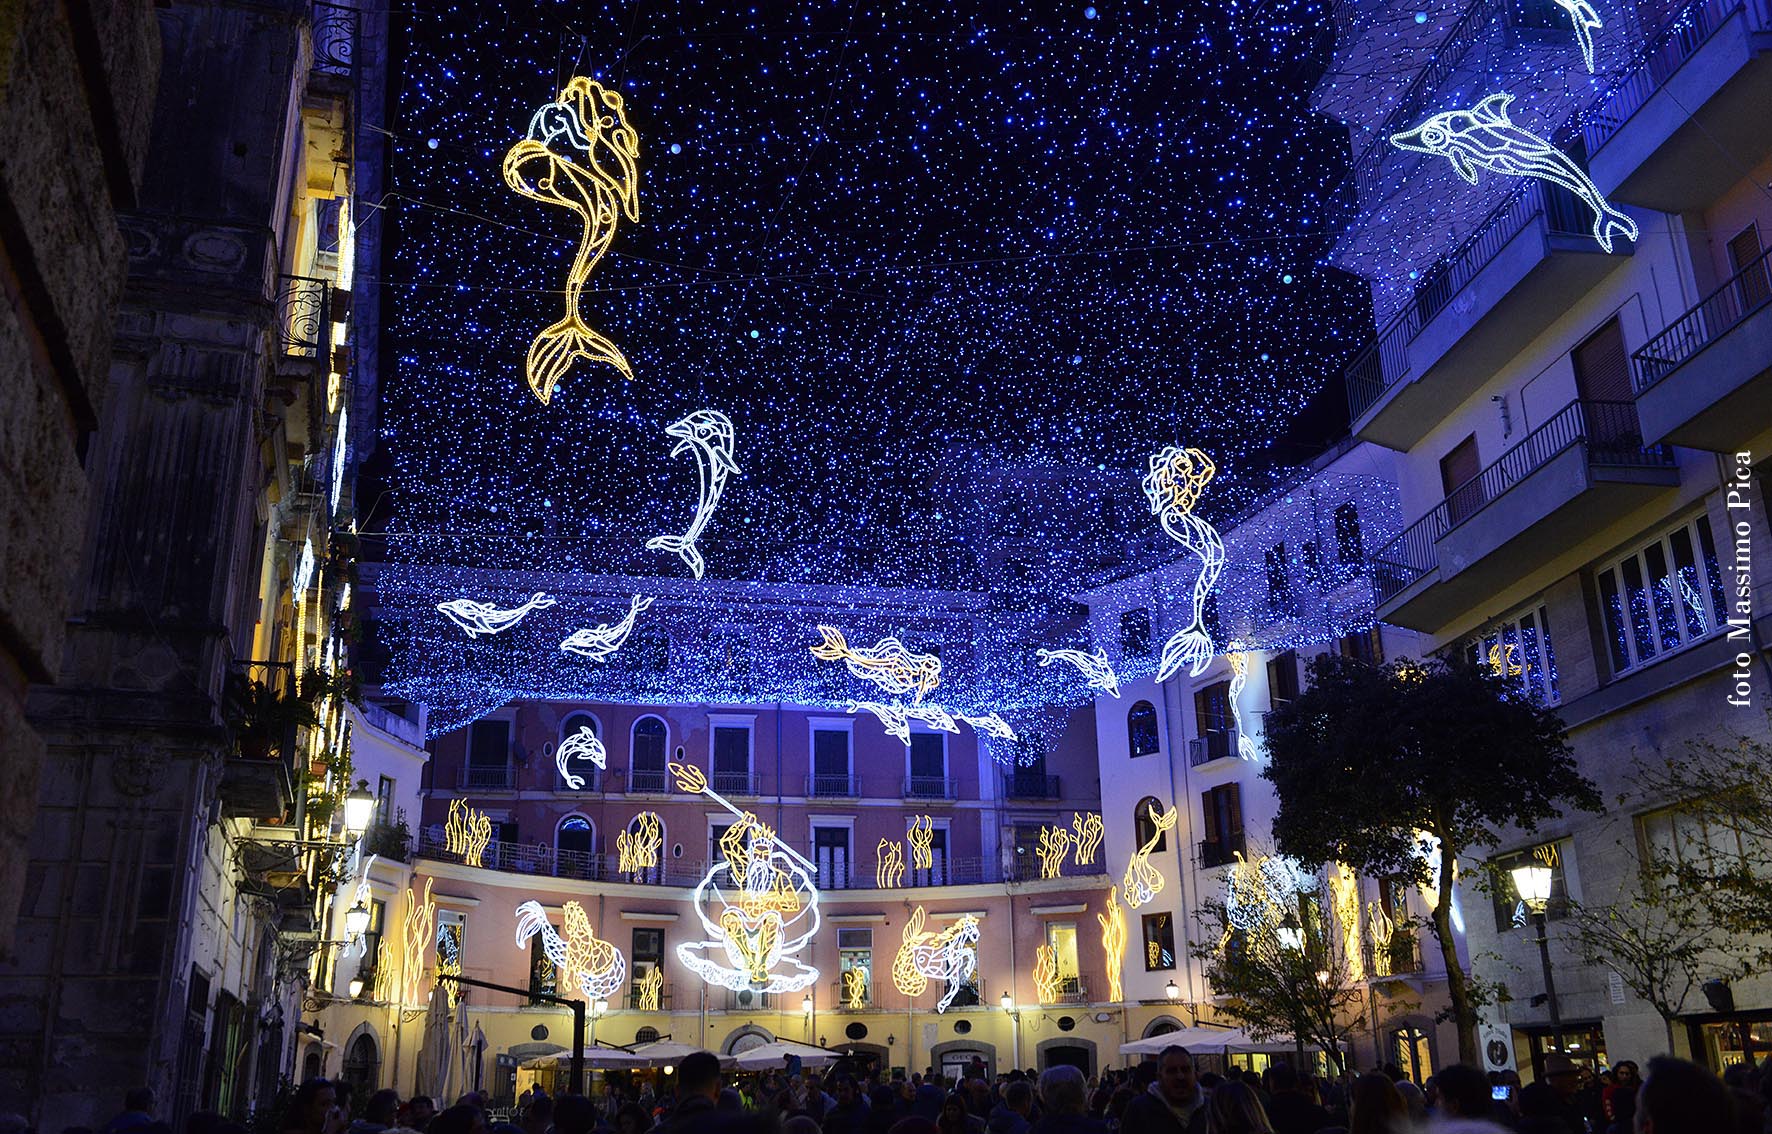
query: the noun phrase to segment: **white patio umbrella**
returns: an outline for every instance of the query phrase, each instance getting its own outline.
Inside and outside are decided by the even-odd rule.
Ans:
[[[587,1047],[584,1052],[584,1066],[588,1069],[638,1069],[656,1065],[645,1056],[621,1048],[599,1047]],[[534,1070],[551,1069],[566,1069],[571,1065],[572,1053],[569,1049],[525,1060],[520,1066],[524,1069]]]
[[[1122,1044],[1119,1049],[1122,1055],[1158,1055],[1169,1046],[1180,1045],[1192,1052],[1223,1052],[1232,1050],[1241,1051],[1256,1045],[1242,1030],[1195,1026],[1139,1039]],[[1274,1044],[1291,1046],[1291,1039],[1283,1037]]]
[[[842,1057],[842,1053],[806,1044],[779,1039],[773,1042],[757,1045],[746,1050],[735,1057],[734,1062],[739,1070],[779,1069],[783,1066],[785,1057],[792,1055],[800,1058],[804,1066],[824,1066]]]
[[[635,1054],[644,1056],[652,1067],[675,1066],[687,1055],[704,1049],[696,1046],[669,1040],[660,1040],[635,1046],[631,1049]],[[735,1065],[734,1057],[723,1055],[718,1056],[722,1067],[730,1068]]]

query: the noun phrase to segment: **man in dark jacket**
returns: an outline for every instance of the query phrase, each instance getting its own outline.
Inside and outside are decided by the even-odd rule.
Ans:
[[[1028,1134],[1033,1106],[1033,1089],[1023,1078],[1008,1083],[1003,1092],[1003,1101],[996,1106],[988,1118],[987,1127],[989,1134]]]
[[[675,1078],[679,1101],[660,1128],[661,1134],[696,1134],[700,1131],[719,1128],[720,1124],[715,1112],[721,1074],[718,1058],[709,1052],[697,1051],[685,1056],[678,1066]]]
[[[1321,1128],[1331,1125],[1330,1112],[1306,1096],[1296,1071],[1289,1064],[1275,1064],[1271,1069],[1269,1084],[1272,1094],[1267,1109],[1275,1134],[1313,1134]]]
[[[1122,1129],[1147,1134],[1205,1134],[1207,1127],[1206,1099],[1198,1084],[1190,1055],[1183,1046],[1173,1045],[1164,1049],[1160,1057],[1158,1075],[1147,1092],[1136,1097],[1128,1104],[1122,1120]]]

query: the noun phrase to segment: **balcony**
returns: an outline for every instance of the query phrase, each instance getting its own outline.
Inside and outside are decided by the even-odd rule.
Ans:
[[[1362,958],[1366,975],[1373,979],[1419,974],[1425,970],[1418,934],[1405,929],[1394,930],[1384,948],[1379,948],[1369,939],[1362,944]]]
[[[360,14],[357,9],[333,4],[316,2],[311,5],[311,20],[314,57],[311,65],[314,73],[351,77],[354,73],[354,50],[360,27]]]
[[[670,793],[668,770],[660,769],[656,770],[632,769],[627,773],[627,789],[630,794],[654,794],[661,795]]]
[[[1227,730],[1209,730],[1200,736],[1189,740],[1189,767],[1196,767],[1216,761],[1230,758],[1236,754],[1234,734]]]
[[[1573,401],[1372,556],[1380,620],[1432,633],[1458,614],[1520,580],[1599,531],[1627,511],[1676,487],[1679,478],[1670,449],[1644,445],[1633,403]]]
[[[758,777],[749,772],[716,772],[709,777],[711,788],[722,795],[730,797],[753,797],[760,794],[760,781]]]
[[[1056,988],[1051,996],[1042,998],[1041,1003],[1045,1005],[1077,1005],[1089,1003],[1085,976],[1078,975],[1059,979]]]
[[[1425,272],[1413,299],[1348,366],[1345,377],[1355,435],[1386,447],[1407,451],[1444,419],[1447,410],[1469,397],[1526,343],[1551,325],[1567,308],[1566,296],[1584,293],[1629,257],[1634,245],[1619,239],[1609,255],[1593,240],[1591,212],[1565,191],[1528,179],[1458,247]]]
[[[820,798],[856,798],[860,796],[859,777],[848,775],[815,775],[807,776],[806,791],[807,797]]]
[[[1741,450],[1772,421],[1772,250],[1768,250],[1660,333],[1633,356],[1638,409],[1645,439],[1722,452]]]
[[[688,888],[698,884],[705,871],[705,862],[672,861],[636,874],[620,870],[618,855],[558,849],[547,844],[491,841],[482,853],[481,868],[506,873],[574,879],[584,881]],[[421,832],[416,845],[416,857],[439,862],[462,862],[461,856],[450,851],[438,823]]]
[[[233,754],[225,759],[220,787],[221,813],[228,818],[279,819],[288,814],[294,799],[293,784],[289,762],[273,750],[271,754],[256,756]]]
[[[623,995],[620,1002],[622,1008],[632,1011],[670,1011],[672,1006],[672,986],[668,984],[661,985],[657,992],[657,1001],[655,1006],[643,1005],[643,993],[639,984],[631,981],[627,990]]]
[[[508,764],[501,766],[464,766],[459,769],[457,779],[457,790],[479,792],[515,790],[515,769]]]
[[[1772,0],[1699,0],[1683,9],[1656,35],[1631,72],[1615,83],[1582,120],[1591,175],[1600,189],[1616,201],[1677,213],[1702,210],[1715,202],[1772,151],[1772,4]]]
[[[1060,799],[1060,776],[1018,771],[1004,773],[1002,779],[1004,799],[1055,800]]]
[[[1198,861],[1201,868],[1213,868],[1227,866],[1234,862],[1237,855],[1245,852],[1245,840],[1243,831],[1236,831],[1229,838],[1201,841],[1198,845]]]
[[[923,800],[954,800],[958,798],[957,780],[941,777],[911,776],[903,780],[904,798]]]
[[[821,1004],[832,1006],[822,1009],[831,1012],[843,1012],[848,1013],[877,1010],[877,1006],[874,1001],[874,989],[872,979],[867,982],[859,1002],[852,1005],[848,991],[841,980],[834,982],[828,986],[828,999]]]

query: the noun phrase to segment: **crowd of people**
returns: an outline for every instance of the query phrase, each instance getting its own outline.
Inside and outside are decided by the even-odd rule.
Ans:
[[[1107,1071],[1094,1080],[1070,1066],[989,1076],[981,1063],[954,1080],[939,1076],[787,1070],[744,1075],[729,1085],[716,1055],[692,1052],[663,1080],[671,1089],[662,1095],[643,1085],[632,1095],[613,1084],[598,1100],[571,1093],[553,1097],[537,1087],[523,1093],[515,1109],[494,1111],[485,1095],[472,1091],[440,1111],[431,1098],[378,1089],[354,1107],[348,1083],[316,1078],[299,1085],[283,1108],[282,1134],[914,1134],[1732,1134],[1772,1134],[1772,1062],[1732,1066],[1722,1079],[1688,1061],[1658,1056],[1643,1069],[1625,1060],[1597,1076],[1561,1055],[1548,1056],[1540,1080],[1522,1088],[1514,1074],[1486,1074],[1462,1065],[1447,1066],[1419,1087],[1394,1068],[1321,1080],[1279,1063],[1266,1069],[1198,1073],[1188,1051],[1176,1045],[1133,1068]],[[156,1117],[152,1093],[138,1089],[124,1098],[124,1110],[101,1130],[71,1129],[62,1134],[175,1134]],[[247,1134],[242,1127],[212,1113],[191,1116],[182,1134]],[[0,1115],[0,1134],[32,1134],[18,1116]]]

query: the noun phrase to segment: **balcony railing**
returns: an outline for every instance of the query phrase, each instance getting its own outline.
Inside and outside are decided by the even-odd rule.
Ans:
[[[949,778],[912,776],[903,781],[904,792],[906,799],[933,799],[952,800],[958,798],[958,790],[957,781]]]
[[[859,1003],[852,1007],[848,991],[840,980],[829,985],[829,999],[823,1003],[833,1006],[824,1010],[843,1012],[868,1011],[878,1007],[874,1002],[874,986],[872,980],[868,982]]]
[[[354,71],[354,52],[360,29],[360,14],[356,9],[332,4],[315,2],[311,5],[312,37],[314,55],[312,67],[315,72],[350,76]]]
[[[1671,450],[1664,446],[1643,446],[1634,402],[1575,401],[1564,407],[1497,461],[1459,487],[1442,502],[1373,555],[1373,571],[1380,604],[1388,601],[1420,578],[1438,569],[1436,542],[1491,501],[1574,444],[1587,443],[1591,462],[1610,465],[1661,467],[1672,464]]]
[[[466,791],[492,791],[513,790],[515,786],[515,769],[508,764],[503,766],[464,766],[460,768],[457,783],[458,789]]]
[[[714,772],[709,778],[713,790],[725,796],[755,796],[759,794],[759,778],[748,772]]]
[[[1462,243],[1423,273],[1413,298],[1350,363],[1344,375],[1351,418],[1356,421],[1394,386],[1411,375],[1409,344],[1518,234],[1542,216],[1551,235],[1591,236],[1578,202],[1568,192],[1528,179],[1493,210]]]
[[[1751,316],[1772,302],[1772,248],[1768,248],[1720,287],[1674,321],[1633,355],[1635,388],[1640,393],[1652,387],[1669,373]]]
[[[1042,1003],[1051,1005],[1084,1004],[1088,1003],[1086,977],[1079,975],[1060,979],[1051,997],[1042,999]]]
[[[279,323],[279,342],[283,353],[327,362],[330,358],[331,300],[331,283],[326,279],[306,276],[284,275],[279,277],[275,299]]]
[[[838,798],[854,798],[860,796],[859,777],[848,775],[819,775],[815,774],[807,777],[806,793],[809,797]]]
[[[1010,799],[1033,799],[1038,800],[1057,799],[1061,797],[1059,776],[1016,771],[1003,774],[1003,797]]]
[[[1385,977],[1421,973],[1424,969],[1419,938],[1415,933],[1404,930],[1396,930],[1382,949],[1369,940],[1363,943],[1362,956],[1367,977]]]
[[[705,863],[674,861],[645,871],[640,876],[620,870],[618,855],[560,849],[548,845],[495,841],[487,845],[481,857],[481,868],[507,873],[684,888],[695,886],[705,873]],[[440,825],[434,825],[421,832],[417,847],[418,857],[447,862],[462,862],[462,856],[449,851]]]
[[[1212,868],[1226,866],[1234,861],[1236,855],[1245,852],[1245,842],[1243,832],[1239,831],[1234,833],[1228,838],[1201,841],[1198,845],[1198,853],[1199,863],[1202,868]]]
[[[1639,54],[1631,69],[1611,86],[1582,117],[1581,127],[1587,153],[1592,155],[1605,145],[1624,125],[1726,21],[1740,11],[1758,29],[1772,28],[1772,0],[1699,0],[1678,12],[1649,42]]]
[[[649,1007],[642,1004],[643,994],[637,982],[631,982],[621,1001],[621,1006],[629,1010],[640,1011],[670,1011],[672,1004],[672,986],[668,983],[661,986],[657,991],[657,1007]]]
[[[632,793],[643,794],[667,794],[669,790],[669,772],[663,769],[655,770],[631,769],[627,774],[627,790]]]
[[[1189,763],[1191,767],[1196,767],[1215,760],[1225,759],[1235,754],[1233,735],[1229,730],[1212,730],[1189,740]]]

